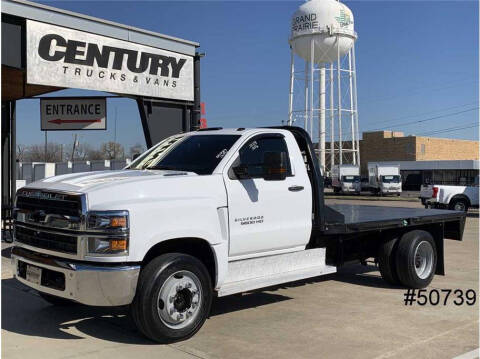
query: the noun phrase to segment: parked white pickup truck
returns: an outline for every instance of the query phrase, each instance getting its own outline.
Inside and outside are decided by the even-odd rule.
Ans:
[[[479,176],[476,176],[474,186],[437,185],[422,185],[420,193],[420,199],[426,208],[434,208],[447,209],[459,211],[468,211],[469,208],[478,208],[479,204]]]
[[[443,238],[462,240],[465,214],[461,212],[403,208],[345,205],[325,206],[323,194],[323,181],[310,138],[304,130],[294,127],[260,129],[204,130],[170,137],[147,151],[124,170],[65,175],[41,180],[19,190],[16,199],[12,260],[16,279],[37,290],[43,298],[52,303],[73,301],[89,305],[106,306],[129,305],[134,322],[144,335],[160,343],[188,338],[200,329],[209,314],[213,296],[222,296],[336,272],[337,267],[353,262],[363,262],[372,257],[378,262],[381,274],[386,281],[415,288],[428,286],[435,274],[444,275]]]

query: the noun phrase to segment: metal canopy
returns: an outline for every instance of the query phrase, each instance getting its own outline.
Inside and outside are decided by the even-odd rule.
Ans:
[[[114,22],[48,6],[24,0],[2,0],[2,13],[74,29],[122,40],[154,47],[188,55],[195,56],[195,49],[200,46],[199,43],[186,40]]]

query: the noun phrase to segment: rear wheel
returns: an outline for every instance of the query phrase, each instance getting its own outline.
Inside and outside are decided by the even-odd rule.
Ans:
[[[171,253],[159,256],[150,262],[141,273],[135,297],[131,309],[133,319],[139,330],[147,337],[157,342],[164,343],[186,339],[196,333],[201,327],[209,314],[212,298],[212,286],[210,277],[206,268],[198,259],[188,255],[176,253]]]
[[[388,283],[394,285],[398,285],[400,282],[397,274],[396,263],[396,249],[398,242],[398,238],[393,238],[383,243],[379,249],[378,258],[379,270],[383,279]]]
[[[431,282],[435,273],[437,261],[437,257],[436,246],[433,238],[430,233],[420,230],[414,230],[403,235],[398,244],[396,255],[396,266],[398,277],[401,283],[407,287],[412,288],[426,288]]]
[[[452,199],[449,204],[449,209],[451,210],[467,212],[469,207],[468,201],[462,198],[457,198],[459,199]]]

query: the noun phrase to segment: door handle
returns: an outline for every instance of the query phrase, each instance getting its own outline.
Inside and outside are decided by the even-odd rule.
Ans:
[[[292,186],[288,188],[289,191],[296,192],[302,191],[305,188],[302,186]]]

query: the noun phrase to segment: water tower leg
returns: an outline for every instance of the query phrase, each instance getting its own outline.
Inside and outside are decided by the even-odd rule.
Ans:
[[[338,109],[338,115],[339,137],[339,165],[343,164],[343,145],[342,140],[343,142],[342,131],[342,104],[341,81],[341,62],[339,49],[340,49],[339,43],[339,39],[338,34],[336,39],[337,43],[337,87],[338,105],[337,103]]]
[[[357,156],[355,134],[355,126],[354,105],[353,100],[352,69],[352,57],[351,52],[350,50],[348,54],[349,76],[349,85],[350,105],[350,109],[351,131],[351,139],[352,157],[352,161],[353,165],[357,165]]]
[[[314,42],[312,37],[311,41],[310,64],[310,70],[309,68],[310,74],[310,94],[309,92],[310,98],[310,103],[309,108],[310,116],[309,114],[310,126],[310,136],[313,142],[313,121],[314,113],[313,108],[314,110],[314,63],[315,65],[314,58]]]
[[[309,87],[309,65],[308,61],[305,61],[305,73],[304,71],[305,79],[305,84],[304,82],[305,88],[305,102],[304,121],[304,128],[308,133],[308,117],[309,113],[308,109],[309,109],[308,103],[309,95],[308,97],[309,90],[308,85]]]
[[[293,125],[293,102],[294,82],[294,74],[295,76],[294,69],[294,52],[292,48],[291,49],[291,56],[290,77],[290,85],[289,98],[289,102],[288,125],[291,126]]]
[[[330,171],[331,171],[335,163],[335,148],[334,127],[334,86],[333,67],[333,63],[330,63],[330,118]]]
[[[359,135],[358,118],[358,114],[357,93],[356,72],[355,46],[353,46],[351,50],[352,51],[353,81],[353,90],[354,108],[355,122],[354,120],[355,126],[356,137],[357,147],[356,145],[357,151],[357,162],[359,166],[361,164],[360,159]]]
[[[326,100],[325,74],[325,64],[320,64],[319,73],[319,162],[322,173],[325,173],[325,152],[326,148],[325,143],[325,118],[326,110],[325,106]]]

